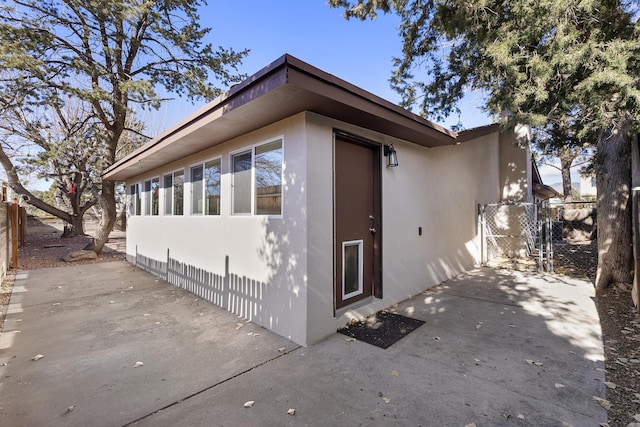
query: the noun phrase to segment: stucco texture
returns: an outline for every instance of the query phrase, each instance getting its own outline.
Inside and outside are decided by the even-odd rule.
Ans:
[[[527,183],[526,151],[505,146],[497,132],[457,145],[427,148],[313,113],[304,112],[130,180],[128,186],[183,167],[186,173],[185,206],[190,206],[188,172],[191,165],[216,157],[222,158],[221,215],[213,217],[193,216],[185,209],[185,216],[131,216],[127,223],[127,255],[129,260],[206,299],[300,344],[309,345],[333,333],[351,319],[367,315],[401,301],[475,266],[480,260],[477,217],[479,203],[498,202],[512,182]],[[382,269],[383,297],[350,310],[334,311],[333,220],[333,140],[336,128],[380,144],[393,144],[398,153],[399,167],[387,168],[382,157]],[[235,216],[230,214],[230,153],[273,139],[283,138],[283,216]],[[511,170],[500,167],[507,157]]]

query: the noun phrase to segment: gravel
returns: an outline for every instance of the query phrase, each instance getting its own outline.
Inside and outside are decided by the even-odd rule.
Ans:
[[[626,426],[639,420],[633,417],[640,415],[640,320],[631,298],[631,287],[623,284],[612,285],[596,299],[602,331],[605,356],[606,381],[615,385],[615,389],[609,386],[607,390],[607,399],[611,404],[611,408],[608,412],[609,427]]]

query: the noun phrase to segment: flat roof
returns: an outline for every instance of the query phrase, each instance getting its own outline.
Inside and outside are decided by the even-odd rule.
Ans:
[[[102,176],[106,180],[124,180],[232,139],[303,111],[308,111],[346,122],[427,147],[459,144],[458,134],[304,62],[290,55],[286,54],[273,62],[200,109],[157,136],[107,169]]]

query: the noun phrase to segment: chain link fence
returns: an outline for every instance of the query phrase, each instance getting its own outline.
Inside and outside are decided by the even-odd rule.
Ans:
[[[595,202],[560,203],[556,204],[543,203],[510,203],[481,205],[479,209],[482,238],[482,265],[497,267],[511,267],[519,269],[535,269],[543,271],[594,277],[597,265],[596,214]]]
[[[550,271],[559,273],[586,276],[594,280],[597,266],[597,215],[596,202],[573,202],[571,203],[551,203],[544,206],[545,213],[544,217],[546,226],[552,230],[552,246]]]
[[[538,252],[538,237],[539,233],[538,206],[533,203],[519,203],[517,204],[488,204],[480,206],[480,212],[482,236],[482,261],[483,265],[499,267],[509,263],[518,268],[537,268],[536,256]]]

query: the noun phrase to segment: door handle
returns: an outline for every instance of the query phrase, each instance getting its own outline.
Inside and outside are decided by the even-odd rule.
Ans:
[[[376,229],[374,227],[370,227],[372,228],[369,228],[369,231],[373,234],[377,233],[376,232]]]
[[[369,219],[372,220],[374,220],[375,219],[373,215],[369,215]]]

